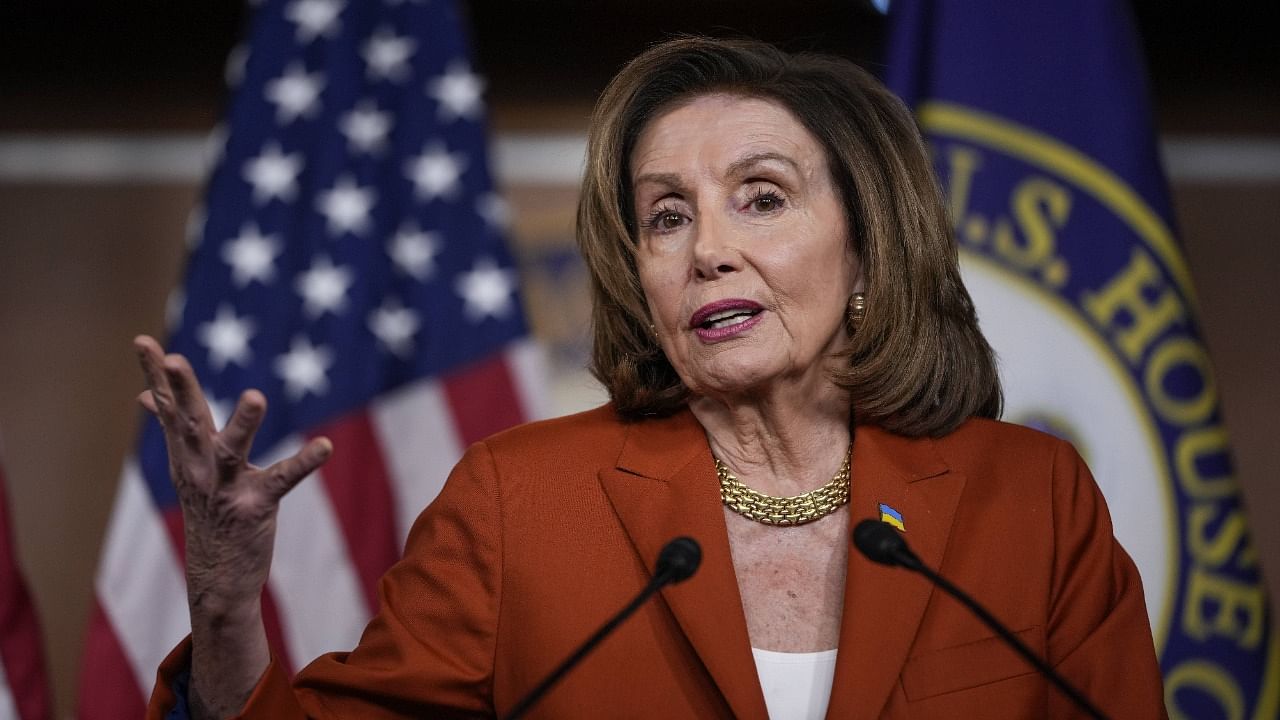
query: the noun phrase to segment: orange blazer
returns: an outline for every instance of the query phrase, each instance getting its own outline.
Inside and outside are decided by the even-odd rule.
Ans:
[[[514,429],[469,447],[437,500],[422,513],[409,538],[403,559],[381,580],[381,607],[354,651],[319,657],[292,682],[273,661],[240,718],[404,718],[500,716],[646,584],[660,548],[675,535],[690,535],[702,545],[703,563],[694,578],[664,590],[619,628],[537,705],[530,718],[767,718],[732,563],[714,465],[703,430],[687,410],[669,418],[624,423],[608,407]],[[901,511],[908,541],[921,559],[967,590],[1113,718],[1165,718],[1161,683],[1137,568],[1115,540],[1102,496],[1080,458],[1068,444],[1030,429],[973,419],[943,438],[904,438],[872,426],[857,425],[852,460],[851,520],[877,516],[880,502]],[[829,718],[1077,718],[1067,700],[957,602],[906,570],[875,565],[851,549]],[[163,664],[148,716],[159,719],[173,703],[170,682],[189,660],[185,642]]]

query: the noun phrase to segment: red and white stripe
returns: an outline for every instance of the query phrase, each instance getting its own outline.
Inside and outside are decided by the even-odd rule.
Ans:
[[[27,591],[26,584],[18,566],[15,549],[12,545],[4,473],[0,468],[0,720],[47,720],[50,716],[49,690],[43,660],[40,631],[35,611]]]
[[[281,504],[273,565],[264,598],[266,624],[277,654],[293,670],[322,653],[353,648],[374,608],[376,579],[397,559],[413,520],[438,492],[466,445],[511,425],[546,414],[545,374],[539,349],[531,341],[521,341],[499,355],[442,378],[420,381],[373,400],[370,406],[308,432],[334,439],[335,454],[322,469],[295,487]],[[80,717],[85,720],[139,716],[162,658],[190,631],[176,514],[158,513],[135,462],[126,462],[97,580],[98,605],[90,627],[81,684]],[[278,444],[266,459],[288,456],[306,439],[295,435]]]

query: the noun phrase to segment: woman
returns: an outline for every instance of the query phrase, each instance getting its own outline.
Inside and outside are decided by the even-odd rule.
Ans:
[[[196,716],[388,718],[503,714],[647,581],[659,548],[673,536],[692,535],[704,549],[700,572],[639,611],[534,709],[541,717],[1069,717],[1074,709],[957,603],[903,571],[877,566],[849,551],[849,528],[862,517],[893,516],[918,555],[975,595],[1108,714],[1124,718],[1163,717],[1159,676],[1136,568],[1114,539],[1101,495],[1074,450],[1051,437],[993,421],[1002,402],[993,360],[957,271],[956,251],[925,151],[908,111],[868,75],[842,60],[783,54],[765,45],[689,38],[658,45],[625,67],[602,96],[592,123],[577,233],[595,289],[593,371],[610,392],[611,404],[583,414],[514,429],[472,446],[410,535],[404,558],[383,580],[381,608],[355,651],[317,659],[292,686],[268,652],[257,601],[268,572],[276,502],[332,450],[323,439],[267,470],[243,460],[266,407],[261,394],[246,392],[226,429],[215,432],[188,364],[144,338],[137,341],[150,389],[141,400],[164,424],[185,522],[193,637],[166,662],[150,711],[157,717],[173,702],[171,688],[190,662],[189,698]]]

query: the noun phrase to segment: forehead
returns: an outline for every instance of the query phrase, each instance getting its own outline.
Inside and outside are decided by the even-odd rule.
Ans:
[[[681,172],[695,166],[722,167],[745,157],[773,154],[785,156],[805,172],[825,169],[826,159],[820,143],[784,105],[772,100],[718,93],[699,96],[663,111],[643,127],[629,159],[631,179],[653,172]]]

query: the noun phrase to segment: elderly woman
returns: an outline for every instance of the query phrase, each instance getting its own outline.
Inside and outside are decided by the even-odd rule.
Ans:
[[[610,393],[611,404],[582,414],[516,428],[472,446],[411,532],[403,560],[383,578],[380,609],[355,650],[316,659],[292,684],[268,651],[258,603],[270,562],[276,502],[332,450],[323,439],[269,469],[254,468],[244,459],[266,406],[260,393],[247,392],[224,430],[213,429],[190,366],[144,337],[137,342],[150,388],[141,401],[163,421],[186,524],[192,636],[164,665],[150,713],[159,718],[184,691],[195,717],[445,717],[502,715],[649,580],[654,557],[669,538],[687,534],[703,546],[702,570],[642,608],[533,710],[539,717],[778,718],[1069,717],[1074,707],[962,606],[915,575],[875,565],[850,550],[850,526],[861,518],[889,516],[922,558],[967,589],[1108,714],[1126,718],[1163,717],[1160,680],[1136,567],[1114,539],[1102,497],[1076,452],[1051,436],[996,422],[1002,398],[993,359],[957,270],[956,250],[928,158],[908,110],[869,75],[841,59],[787,55],[761,44],[683,38],[654,47],[626,66],[603,94],[592,122],[577,232],[594,290],[594,372]]]

